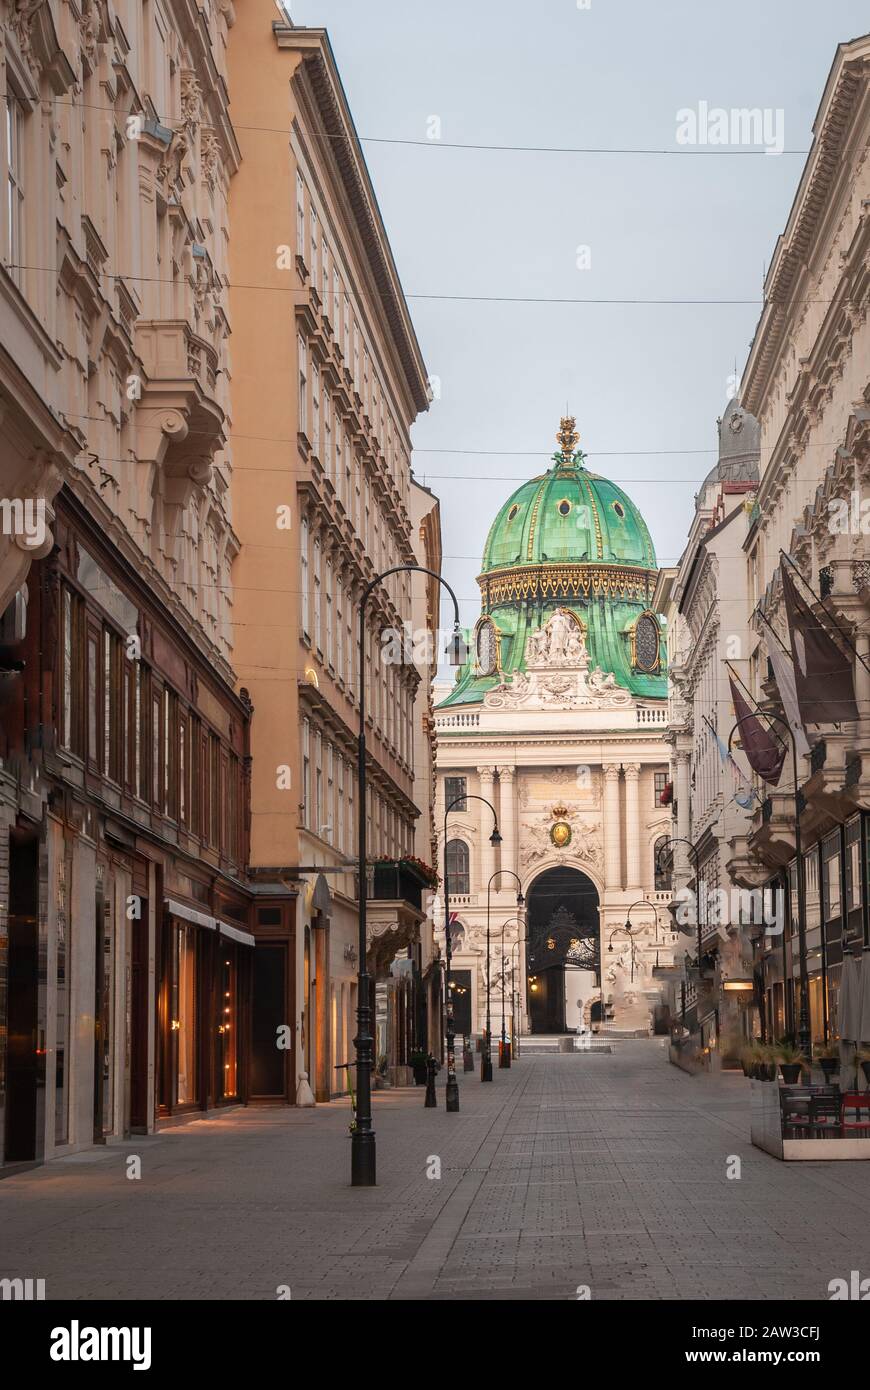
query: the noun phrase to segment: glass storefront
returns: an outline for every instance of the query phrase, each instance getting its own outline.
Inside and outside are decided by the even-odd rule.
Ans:
[[[172,1027],[176,1040],[176,1080],[175,1101],[177,1105],[192,1104],[197,1100],[196,1031],[197,1019],[196,994],[196,948],[197,928],[188,924],[176,923],[174,933]]]

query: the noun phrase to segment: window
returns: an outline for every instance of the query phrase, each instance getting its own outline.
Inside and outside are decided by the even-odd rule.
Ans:
[[[68,750],[80,756],[84,755],[85,714],[86,708],[86,681],[84,603],[80,596],[64,587],[62,609],[60,715],[61,744]]]
[[[655,891],[666,892],[671,890],[672,884],[671,876],[672,870],[672,853],[665,849],[669,841],[669,836],[662,836],[656,839],[653,848],[654,874],[654,883]]]
[[[345,674],[344,646],[345,640],[344,613],[344,591],[341,577],[337,575],[335,586],[335,621],[336,643],[336,668],[338,677],[343,681]]]
[[[324,445],[322,462],[327,475],[333,478],[332,433],[331,407],[328,392],[324,388],[322,396],[322,412],[324,436]]]
[[[304,519],[301,524],[300,554],[301,572],[301,621],[303,634],[308,640],[310,631],[310,578],[309,555],[309,525],[307,519]]]
[[[117,782],[121,781],[122,756],[121,737],[123,714],[122,707],[123,689],[122,666],[123,656],[120,639],[111,631],[104,629],[103,636],[103,746],[102,767],[103,775]]]
[[[342,445],[343,441],[343,433],[338,416],[336,416],[335,427],[335,488],[338,499],[343,501],[343,491],[344,477]]]
[[[633,648],[633,663],[636,669],[650,673],[659,669],[659,628],[657,620],[652,613],[643,613],[637,620],[634,631]]]
[[[346,843],[344,814],[345,810],[344,784],[345,766],[344,759],[339,755],[337,759],[336,779],[337,797],[337,816],[336,833],[333,837],[339,851],[344,852]]]
[[[347,301],[344,306],[343,325],[343,355],[346,369],[350,368],[350,311],[349,304]]]
[[[840,842],[839,830],[827,837],[823,843],[824,920],[828,922],[841,916],[841,881]]]
[[[861,837],[860,816],[855,816],[845,827],[846,904],[849,911],[860,908],[862,900],[861,863]]]
[[[310,210],[310,235],[311,263],[309,267],[311,287],[316,290],[318,282],[317,268],[318,246],[318,218],[315,208],[312,206]]]
[[[299,431],[307,434],[307,393],[308,359],[306,342],[300,333],[298,337],[299,381],[299,407],[298,411],[299,421]]]
[[[324,312],[328,312],[329,296],[329,275],[328,248],[326,240],[323,239],[321,245],[321,254],[322,296]]]
[[[19,99],[11,91],[5,101],[6,121],[6,180],[7,184],[5,253],[7,264],[18,267],[22,260],[22,225],[23,203],[22,170],[22,142],[23,108]],[[15,279],[20,280],[22,272],[17,269],[12,272]]]
[[[323,762],[322,735],[320,731],[315,731],[315,754],[314,763],[315,783],[313,812],[314,820],[312,828],[315,834],[319,836],[322,834],[323,818]]]
[[[341,303],[341,282],[333,262],[332,288],[333,308],[333,327],[337,338],[339,331]]]
[[[359,333],[355,325],[354,330],[353,361],[353,383],[356,394],[359,395],[360,389],[360,356]]]
[[[297,252],[304,262],[305,254],[305,195],[303,179],[297,170],[296,177],[296,230]]]
[[[313,551],[313,637],[315,645],[320,649],[322,641],[321,624],[321,546],[319,541],[315,539]]]
[[[449,808],[455,811],[463,812],[467,811],[467,779],[462,776],[445,777],[445,810]],[[457,803],[451,807],[453,801]]]
[[[315,455],[320,456],[320,397],[321,393],[320,372],[318,366],[314,363],[312,371],[312,447]]]
[[[326,660],[329,665],[333,664],[334,654],[333,607],[333,595],[332,591],[333,579],[333,566],[331,560],[327,560],[325,568],[325,585],[324,589],[325,603],[325,624],[326,628],[325,647]]]
[[[303,782],[302,793],[302,821],[305,828],[310,828],[310,802],[311,780],[310,745],[310,721],[305,717],[302,726],[302,778]]]
[[[662,806],[661,797],[668,782],[668,775],[667,771],[658,771],[654,773],[654,807],[657,809]]]
[[[455,839],[447,842],[445,861],[448,893],[453,894],[468,894],[470,890],[469,881],[469,849],[467,844],[461,840]]]

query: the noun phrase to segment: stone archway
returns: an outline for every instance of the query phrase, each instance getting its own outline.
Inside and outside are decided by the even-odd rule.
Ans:
[[[596,984],[600,985],[599,939],[599,893],[591,878],[581,870],[569,865],[561,865],[541,872],[527,890],[527,1008],[531,1033],[562,1033],[566,1029],[565,1006],[566,968],[572,966],[595,972]]]

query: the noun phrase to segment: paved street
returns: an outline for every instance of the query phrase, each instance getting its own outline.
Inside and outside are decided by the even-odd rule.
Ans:
[[[578,1285],[588,1285],[593,1299],[826,1299],[829,1279],[859,1268],[870,1274],[870,1164],[784,1164],[751,1147],[748,1137],[748,1084],[741,1077],[693,1078],[668,1065],[658,1040],[617,1042],[613,1053],[526,1057],[485,1087],[474,1074],[461,1076],[462,1113],[436,1111],[424,1111],[422,1089],[376,1094],[379,1188],[349,1189],[348,1105],[337,1103],[310,1111],[247,1110],[169,1129],[156,1136],[77,1155],[0,1182],[0,1276],[45,1278],[48,1299],[274,1299],[279,1285],[288,1285],[294,1299],[479,1298],[576,1298]],[[142,1156],[142,1180],[124,1176],[131,1153]],[[740,1180],[725,1176],[729,1154],[743,1160]],[[425,1176],[430,1155],[441,1159],[441,1180]]]

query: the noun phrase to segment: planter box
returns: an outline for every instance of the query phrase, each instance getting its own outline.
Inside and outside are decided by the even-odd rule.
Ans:
[[[780,1100],[781,1085],[752,1079],[750,1083],[751,1137],[753,1145],[784,1161],[855,1160],[870,1160],[870,1138],[839,1138],[785,1139],[782,1134]]]

